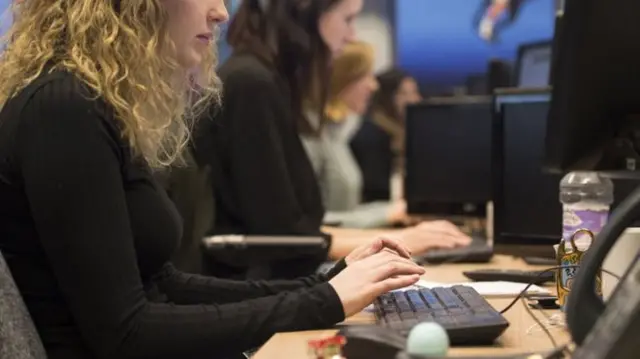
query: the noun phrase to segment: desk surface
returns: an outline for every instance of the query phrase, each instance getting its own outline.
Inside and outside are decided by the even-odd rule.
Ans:
[[[451,356],[462,355],[494,355],[536,352],[554,347],[546,334],[541,330],[527,312],[522,303],[518,303],[504,315],[511,325],[493,346],[458,348],[452,348],[449,353]],[[289,358],[293,359],[308,358],[307,344],[308,340],[324,338],[335,334],[336,330],[321,330],[304,332],[282,333],[275,335],[260,349],[253,359],[274,359]],[[503,256],[494,256],[492,262],[487,264],[450,264],[438,266],[427,267],[427,272],[423,277],[426,281],[448,282],[448,283],[468,281],[461,273],[467,270],[494,268],[527,269],[537,269],[546,268],[542,266],[529,266],[520,259]],[[560,345],[570,342],[570,335],[563,329],[556,327],[548,329]],[[373,313],[361,313],[353,317],[347,319],[347,323],[374,323]],[[511,302],[513,298],[490,298],[489,301],[497,310],[501,310]],[[544,324],[546,317],[561,313],[557,310],[542,312],[538,310],[532,311]]]

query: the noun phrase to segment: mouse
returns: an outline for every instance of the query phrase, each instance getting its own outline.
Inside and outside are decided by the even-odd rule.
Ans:
[[[350,359],[368,359],[372,358],[383,359],[394,359],[398,353],[404,350],[406,345],[406,337],[397,332],[385,327],[376,325],[355,325],[342,327],[338,334],[346,338],[346,342],[343,348],[343,356]]]

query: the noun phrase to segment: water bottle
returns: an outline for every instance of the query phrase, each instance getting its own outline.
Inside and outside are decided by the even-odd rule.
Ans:
[[[559,265],[570,266],[580,266],[583,253],[587,251],[592,241],[602,229],[608,220],[610,207],[613,201],[613,184],[611,180],[602,176],[595,172],[570,172],[562,179],[560,185],[560,200],[563,206],[562,240],[557,249]],[[557,283],[559,304],[563,308],[570,291],[578,267],[558,269]],[[602,277],[600,272],[596,279],[596,293],[602,295]],[[573,236],[573,244],[571,240]]]

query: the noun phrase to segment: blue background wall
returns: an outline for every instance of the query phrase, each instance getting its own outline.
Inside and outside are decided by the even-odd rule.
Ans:
[[[220,37],[218,43],[219,58],[219,62],[221,65],[231,53],[231,49],[228,45],[225,40],[226,36],[226,32],[230,21],[222,25],[220,29]],[[227,0],[226,4],[231,20],[231,18],[240,4],[241,0]]]
[[[3,35],[7,30],[10,27],[11,23],[10,9],[9,7],[12,1],[10,0],[0,0],[0,35]]]
[[[555,0],[528,0],[523,4],[518,18],[515,23],[504,30],[496,43],[488,43],[479,37],[475,19],[484,1],[480,0],[396,0],[396,63],[417,78],[423,90],[429,93],[450,92],[454,86],[463,86],[467,77],[472,74],[485,73],[487,62],[492,58],[500,58],[515,61],[518,45],[525,43],[551,39],[553,35],[555,4]]]

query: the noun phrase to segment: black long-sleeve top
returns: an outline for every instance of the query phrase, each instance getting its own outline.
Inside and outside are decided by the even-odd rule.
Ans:
[[[318,276],[292,281],[266,282],[236,282],[178,272],[167,262],[180,237],[181,223],[175,209],[161,188],[154,183],[149,169],[139,160],[134,160],[109,107],[103,101],[90,99],[89,92],[74,75],[64,72],[54,72],[40,77],[6,103],[0,115],[0,246],[51,359],[108,358],[216,358],[257,346],[276,332],[325,327],[344,319],[341,302],[326,280],[344,267],[344,261],[327,276]]]
[[[213,119],[201,121],[195,137],[195,153],[199,163],[211,166],[216,208],[215,234],[304,235],[323,235],[320,230],[325,212],[315,172],[299,137],[298,128],[292,109],[289,91],[277,72],[254,55],[246,52],[236,52],[220,68],[219,73],[224,85],[223,106],[221,110],[213,108]],[[311,253],[288,250],[281,253],[270,253],[271,276],[282,278],[310,274],[321,263],[326,260],[327,250]],[[236,258],[217,257],[217,275],[236,275],[255,263],[242,263]]]
[[[351,141],[351,148],[362,173],[363,181],[362,198],[363,202],[388,201],[391,199],[391,187],[390,182],[393,170],[394,155],[391,148],[392,139],[390,134],[373,122],[372,118],[367,118]]]

